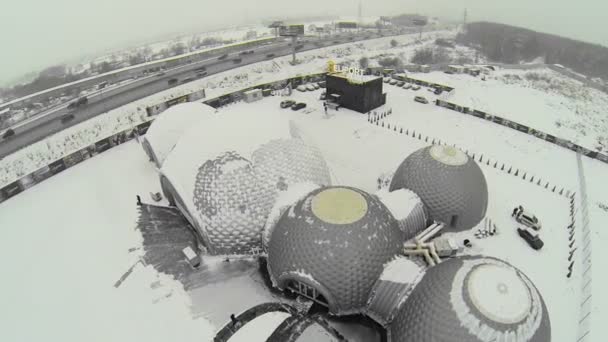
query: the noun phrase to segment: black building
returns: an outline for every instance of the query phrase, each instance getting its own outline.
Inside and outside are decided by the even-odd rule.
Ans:
[[[326,75],[326,90],[328,99],[333,98],[340,106],[362,113],[366,113],[385,104],[386,102],[386,95],[383,91],[383,85],[382,78],[371,76],[354,76],[350,77],[347,73],[332,73]]]

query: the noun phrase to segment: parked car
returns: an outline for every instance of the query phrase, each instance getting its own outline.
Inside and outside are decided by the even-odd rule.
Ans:
[[[300,85],[296,87],[296,91],[297,90],[301,92],[306,92],[307,90],[306,86],[304,85]]]
[[[425,97],[421,96],[415,96],[414,99],[414,101],[424,104],[428,104],[429,102]]]
[[[288,108],[293,106],[296,102],[292,100],[285,100],[281,102],[280,105],[281,108]]]
[[[411,88],[412,90],[417,91],[421,89],[422,88],[418,85],[413,85]]]
[[[390,85],[396,85],[398,81],[394,79],[391,79],[389,82]]]
[[[520,229],[518,226],[517,230],[519,235],[527,242],[529,246],[536,250],[540,250],[544,245],[544,243],[540,238],[537,232],[534,231],[524,227]]]
[[[519,223],[527,227],[531,228],[535,230],[540,230],[542,226],[541,225],[537,217],[531,213],[527,212],[520,207],[516,212],[515,216],[515,220]]]
[[[326,91],[322,92],[319,99],[322,100],[326,100],[326,92],[324,92]]]
[[[314,90],[320,89],[320,87],[318,83],[312,83],[312,86],[316,89]]]
[[[443,91],[441,90],[443,89],[437,88],[434,90],[434,94],[437,95],[441,95]]]
[[[396,85],[399,87],[403,87],[405,84],[406,83],[402,81],[398,81]]]
[[[306,107],[307,106],[306,103],[300,102],[298,103],[297,103],[293,105],[292,105],[291,109],[295,111],[297,111],[301,109]]]
[[[384,77],[383,80],[384,83],[389,83],[391,79],[390,77]]]
[[[408,83],[406,83],[403,87],[403,89],[411,89],[412,85]]]
[[[306,87],[308,91],[312,91],[316,90],[316,89],[313,84],[307,84]]]

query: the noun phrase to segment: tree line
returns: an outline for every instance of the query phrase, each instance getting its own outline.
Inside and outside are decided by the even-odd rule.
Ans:
[[[492,61],[513,64],[533,60],[541,56],[547,64],[560,64],[589,77],[599,77],[608,81],[608,48],[603,46],[554,35],[502,24],[486,22],[475,22],[467,25],[465,31],[457,36],[458,42],[478,49]]]

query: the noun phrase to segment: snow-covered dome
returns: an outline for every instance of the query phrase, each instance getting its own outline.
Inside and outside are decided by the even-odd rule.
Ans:
[[[383,265],[400,253],[404,240],[404,235],[400,230],[397,222],[388,209],[378,198],[361,190],[349,187],[326,187],[315,190],[284,212],[272,232],[268,246],[268,270],[274,285],[281,289],[289,288],[298,282],[314,289],[323,296],[328,305],[330,313],[340,315],[360,313],[364,312],[371,289],[383,270]]]
[[[249,115],[220,115],[199,124],[189,130],[182,136],[165,162],[161,171],[161,183],[166,196],[177,205],[198,232],[203,243],[212,254],[248,253],[261,247],[261,233],[279,192],[301,183],[331,185],[329,170],[319,150],[299,139],[291,137],[290,123],[284,118],[271,115],[246,113]]]
[[[375,193],[388,208],[397,220],[400,228],[405,234],[406,239],[412,238],[418,233],[422,231],[427,227],[427,223],[429,216],[427,210],[419,196],[411,190],[405,189],[400,189],[390,192],[386,189],[383,189]]]
[[[160,167],[179,139],[186,131],[200,121],[205,120],[213,116],[215,111],[213,107],[197,102],[191,102],[175,105],[160,113],[152,123],[147,131],[142,143],[144,150],[155,164]]]
[[[485,177],[477,163],[460,150],[449,146],[435,145],[420,149],[408,156],[397,169],[391,181],[390,191],[406,188],[415,192],[422,200],[429,212],[431,219],[445,223],[447,228],[453,231],[461,231],[471,228],[481,221],[485,215],[488,202],[488,191]]]
[[[541,295],[529,279],[520,271],[506,262],[494,258],[484,257],[463,257],[448,259],[428,269],[394,318],[389,328],[394,341],[405,342],[433,341],[456,342],[468,341],[475,342],[490,341],[551,342],[551,327],[547,309]]]

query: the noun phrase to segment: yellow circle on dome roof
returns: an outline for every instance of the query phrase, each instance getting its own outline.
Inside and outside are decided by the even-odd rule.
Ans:
[[[348,224],[356,222],[366,215],[368,208],[367,201],[362,195],[355,191],[347,188],[331,188],[318,193],[312,200],[312,213],[318,218],[330,224]]]

